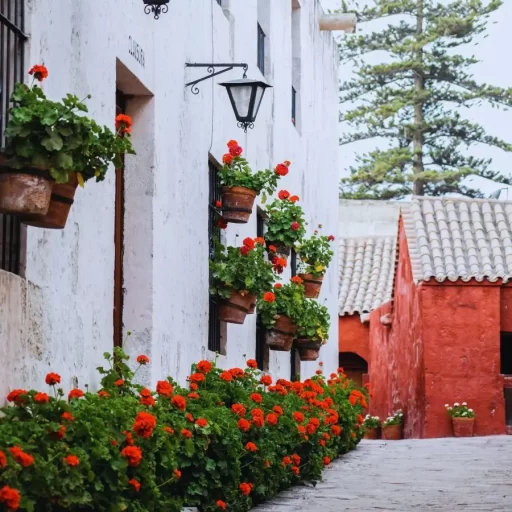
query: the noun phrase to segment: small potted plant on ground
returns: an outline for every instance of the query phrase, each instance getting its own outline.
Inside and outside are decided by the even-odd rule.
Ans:
[[[219,309],[219,320],[230,323],[243,324],[247,315],[256,301],[256,297],[272,287],[275,279],[272,264],[265,259],[264,239],[259,239],[245,238],[241,247],[227,247],[219,246],[216,251],[215,258],[209,262],[213,278],[213,283],[209,292],[219,297],[221,301]]]
[[[382,439],[389,440],[400,440],[402,437],[402,433],[404,418],[403,410],[399,410],[385,420],[382,426]]]
[[[297,320],[297,338],[295,341],[295,347],[298,350],[301,361],[314,361],[318,359],[321,346],[327,342],[330,326],[330,317],[327,307],[311,299],[305,299],[302,308],[300,316]]]
[[[40,227],[63,228],[72,203],[76,186],[92,178],[102,181],[110,164],[121,166],[123,153],[134,153],[129,137],[131,119],[118,120],[117,133],[113,133],[109,128],[100,126],[93,120],[79,113],[87,112],[87,107],[75,96],[68,94],[60,103],[47,99],[42,89],[35,82],[30,86],[18,82],[11,97],[12,106],[6,130],[6,148],[0,159],[0,212],[21,215],[23,222]],[[49,75],[45,66],[34,66],[30,71],[35,80],[42,81]]]
[[[364,438],[366,439],[375,440],[379,438],[379,430],[381,425],[379,416],[374,416],[366,415],[364,421],[363,426],[365,430]]]
[[[473,409],[469,408],[466,402],[460,404],[456,402],[451,406],[447,403],[445,407],[452,420],[453,432],[455,437],[472,437],[474,431],[475,413]]]
[[[265,202],[266,194],[272,194],[276,188],[280,177],[287,175],[290,162],[279,163],[274,170],[266,169],[253,173],[246,159],[241,156],[243,151],[236,141],[232,140],[227,143],[228,151],[223,157],[223,166],[218,172],[223,188],[222,204],[223,218],[226,222],[237,223],[247,223],[252,212],[255,197],[262,192],[262,202]]]
[[[323,279],[334,254],[329,244],[334,240],[334,235],[326,236],[318,235],[318,231],[315,231],[312,237],[303,240],[296,246],[296,250],[300,257],[299,274],[304,282],[306,298],[318,298],[321,288]]]
[[[276,253],[279,256],[287,258],[291,250],[299,240],[301,240],[305,233],[305,227],[304,214],[302,208],[296,204],[299,199],[298,196],[291,196],[289,192],[285,190],[281,190],[278,195],[278,199],[274,200],[269,206],[267,212],[268,217],[266,222],[267,230],[265,236],[270,254]]]
[[[266,335],[266,343],[270,349],[278,351],[289,351],[291,350],[297,329],[296,321],[301,315],[304,299],[304,289],[300,278],[294,277],[290,283],[283,285],[280,283],[275,283],[273,291],[269,291],[263,294],[263,297],[259,300],[258,309],[261,315],[262,322],[267,330]]]

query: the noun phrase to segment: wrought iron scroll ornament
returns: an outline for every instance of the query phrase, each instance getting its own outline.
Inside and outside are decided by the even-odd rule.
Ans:
[[[197,85],[199,83],[229,71],[235,68],[242,68],[244,72],[243,78],[247,78],[246,74],[248,69],[248,64],[244,63],[186,63],[186,67],[206,68],[208,75],[193,81],[189,82],[185,84],[186,87],[190,87],[191,92],[196,95],[199,94],[200,91]],[[215,68],[226,68],[219,71],[215,71]]]
[[[144,10],[145,14],[149,14],[153,13],[155,20],[158,20],[161,14],[167,13],[169,8],[167,4],[168,4],[169,0],[144,0],[145,5]]]

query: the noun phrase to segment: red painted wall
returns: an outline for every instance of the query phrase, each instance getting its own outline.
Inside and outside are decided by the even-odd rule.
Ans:
[[[423,437],[424,413],[424,394],[422,324],[420,309],[420,298],[421,288],[413,283],[412,274],[405,234],[400,220],[399,239],[399,258],[395,278],[394,305],[386,304],[372,313],[370,319],[370,359],[369,370],[372,399],[370,406],[370,414],[384,418],[402,408],[405,414],[404,436],[408,438],[415,437]],[[392,324],[388,327],[381,322],[381,317],[391,313]]]
[[[405,413],[404,437],[443,437],[452,435],[451,423],[444,407],[446,403],[467,401],[477,414],[475,435],[504,434],[505,428],[503,378],[500,374],[500,329],[512,332],[512,289],[489,283],[422,283],[417,286],[413,282],[406,237],[400,220],[399,239],[399,257],[396,275],[393,307],[388,303],[372,313],[370,318],[369,373],[372,397],[370,414],[385,417],[401,407]],[[381,316],[391,312],[392,326],[382,325]]]
[[[500,286],[477,282],[469,284],[424,286],[422,295],[423,339],[425,350],[425,380],[426,388],[425,437],[443,437],[452,435],[451,423],[445,411],[444,404],[465,401],[476,411],[475,435],[505,434],[505,422],[503,378],[500,374]]]
[[[358,355],[368,362],[369,356],[369,324],[361,322],[359,313],[352,315],[346,315],[339,318],[339,352],[351,352]]]

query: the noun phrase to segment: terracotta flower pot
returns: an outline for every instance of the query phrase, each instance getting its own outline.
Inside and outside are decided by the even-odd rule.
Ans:
[[[233,223],[247,223],[251,215],[255,199],[257,194],[254,190],[243,187],[223,187],[222,206],[223,215],[222,216],[225,221]]]
[[[50,229],[62,229],[65,227],[70,210],[73,203],[75,194],[78,184],[76,173],[72,172],[69,176],[69,181],[65,184],[60,184],[56,183],[53,188],[48,212],[42,216],[34,216],[28,215],[22,217],[21,221],[25,224],[36,227]]]
[[[367,427],[364,435],[364,439],[373,440],[375,440],[379,438],[378,433],[379,435],[378,428],[379,427],[369,427],[368,429]]]
[[[382,439],[389,440],[398,440],[402,439],[402,425],[391,425],[387,426],[383,426],[382,429]]]
[[[277,319],[273,328],[266,333],[266,343],[271,350],[289,352],[292,347],[297,327],[288,316],[280,315]]]
[[[289,257],[291,251],[291,247],[289,247],[280,242],[272,242],[268,241],[267,243],[267,247],[272,246],[276,248],[276,253],[269,251],[269,258],[270,258],[274,255],[285,258]]]
[[[305,290],[305,298],[311,298],[315,299],[319,297],[323,280],[323,276],[319,277],[315,277],[311,274],[299,274],[299,276],[303,281],[304,286]]]
[[[251,301],[250,306],[248,312],[248,314],[254,314],[256,309],[257,302],[257,298],[255,295],[251,295]]]
[[[320,349],[322,345],[321,341],[313,341],[309,339],[304,338],[300,338],[295,340],[295,348],[298,350],[300,359],[302,361],[315,361],[319,358]]]
[[[475,418],[457,417],[452,417],[453,432],[455,437],[472,437],[474,430],[474,424]]]
[[[238,324],[243,324],[250,308],[252,299],[252,295],[248,294],[243,295],[237,291],[232,291],[231,296],[229,299],[222,300],[219,306],[219,320],[224,322]]]
[[[6,158],[0,157],[0,213],[16,215],[30,214],[35,215],[45,215],[49,208],[51,195],[54,181],[49,175],[47,171],[33,168],[29,169],[14,170],[6,165]]]

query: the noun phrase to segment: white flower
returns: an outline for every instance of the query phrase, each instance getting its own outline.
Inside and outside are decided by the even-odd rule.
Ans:
[[[452,410],[453,408],[452,407],[448,407],[448,410]]]
[[[469,408],[468,410],[469,412],[473,412],[473,409]]]
[[[456,402],[455,404],[454,402],[454,407],[459,407],[460,405],[460,404]]]
[[[374,419],[378,421],[380,420],[379,416],[375,416]]]
[[[467,406],[467,402],[463,402],[462,405],[463,406]]]
[[[462,415],[463,416],[467,416],[468,413],[467,412],[463,412]]]
[[[449,404],[445,404],[445,408],[449,408]]]

